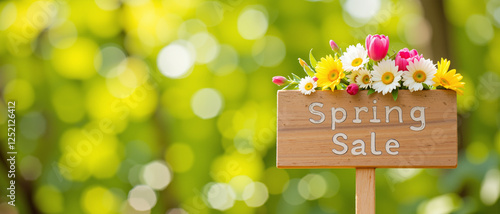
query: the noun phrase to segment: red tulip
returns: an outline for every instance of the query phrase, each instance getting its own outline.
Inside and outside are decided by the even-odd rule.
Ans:
[[[365,44],[365,48],[367,49],[369,58],[370,58],[375,61],[379,61],[383,59],[387,54],[389,46],[389,37],[384,35],[369,35],[366,37]]]

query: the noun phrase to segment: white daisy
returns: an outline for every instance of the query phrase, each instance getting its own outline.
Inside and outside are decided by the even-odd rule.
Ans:
[[[423,83],[431,87],[435,82],[432,80],[437,71],[436,67],[430,59],[423,59],[418,60],[410,61],[407,67],[409,71],[405,71],[403,75],[403,85],[408,87],[411,92],[418,91],[423,89]]]
[[[315,92],[315,88],[317,87],[317,83],[313,80],[313,78],[309,76],[302,79],[301,80],[299,84],[299,90],[300,90],[302,94],[306,95],[310,95],[311,93]]]
[[[349,83],[356,83],[356,78],[357,78],[359,74],[359,70],[354,70],[350,72],[352,73],[347,76],[348,78]]]
[[[373,89],[378,92],[382,92],[384,95],[391,92],[399,86],[400,86],[399,82],[401,79],[401,72],[398,72],[398,66],[395,65],[395,61],[391,60],[383,60],[373,67],[375,69],[372,72]]]
[[[367,70],[363,68],[358,71],[358,75],[356,78],[356,83],[360,86],[358,87],[366,89],[370,87],[371,87],[372,79],[370,72],[370,71]]]
[[[348,47],[344,53],[340,58],[341,61],[343,66],[343,69],[347,71],[353,71],[363,67],[363,65],[369,61],[367,52],[364,47],[360,44],[359,43],[355,46],[352,45]]]

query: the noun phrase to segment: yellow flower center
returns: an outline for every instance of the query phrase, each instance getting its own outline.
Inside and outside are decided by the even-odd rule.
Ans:
[[[387,85],[392,83],[394,79],[394,77],[393,73],[389,72],[385,72],[382,76],[382,78],[381,78],[383,83]]]
[[[445,86],[446,85],[447,86],[451,84],[444,78],[441,78],[442,85]]]
[[[422,70],[418,70],[413,74],[413,78],[415,82],[420,83],[424,82],[426,80],[426,76],[425,72],[422,71]]]
[[[332,70],[329,73],[328,78],[330,82],[332,82],[336,81],[339,77],[339,71],[336,69]]]
[[[311,90],[313,88],[313,84],[312,83],[308,83],[305,85],[305,89],[307,90]]]
[[[351,64],[352,64],[353,68],[354,67],[361,65],[363,61],[361,58],[357,58],[353,60]]]
[[[363,84],[369,84],[370,83],[370,79],[369,75],[364,75],[362,79]]]

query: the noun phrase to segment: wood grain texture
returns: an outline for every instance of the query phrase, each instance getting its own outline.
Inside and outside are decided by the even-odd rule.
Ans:
[[[356,171],[356,214],[375,214],[375,197],[376,199],[375,190],[375,168],[357,168]]]
[[[390,94],[384,95],[377,93],[366,95],[366,91],[362,91],[356,95],[352,96],[343,91],[318,91],[308,96],[294,90],[280,90],[278,94],[277,133],[277,168],[354,168],[358,167],[389,168],[455,168],[457,164],[457,126],[456,93],[450,90],[429,90],[414,92],[406,90],[400,90],[398,100],[394,101]],[[420,131],[411,131],[410,126],[421,126],[420,122],[413,120],[410,115],[411,109],[416,106],[425,107],[425,128]],[[343,107],[346,111],[346,120],[341,123],[337,123],[333,131],[331,112],[332,107],[336,108]],[[332,138],[336,133],[344,133],[348,139],[337,138],[349,147],[347,152],[342,155],[336,155],[331,149],[342,150],[340,146],[333,143]],[[367,155],[351,155],[352,144],[355,139],[360,139],[365,142]],[[313,109],[323,112],[325,116],[324,122],[317,124],[312,123],[310,119],[319,120],[320,116],[312,114],[309,110],[309,105],[314,102],[322,103],[323,107],[317,106]],[[392,150],[398,151],[398,155],[391,155],[386,152],[386,143],[390,138],[399,141],[400,147]],[[394,111],[389,114],[390,122],[386,122],[386,107],[401,106],[403,123],[398,122],[398,112]],[[376,151],[381,151],[382,155],[372,155],[371,150],[371,132],[375,132]],[[359,117],[361,123],[353,123],[355,116],[355,107],[367,107],[369,112],[360,112]],[[380,123],[372,123],[374,105]],[[336,117],[340,118],[342,114],[338,112]],[[415,112],[415,116],[419,117],[419,112]]]

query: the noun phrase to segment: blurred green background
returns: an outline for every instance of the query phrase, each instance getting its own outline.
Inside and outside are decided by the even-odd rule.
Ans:
[[[355,201],[354,169],[309,169],[283,170],[275,168],[276,118],[276,92],[279,88],[270,82],[275,75],[303,74],[296,58],[307,58],[311,47],[317,59],[332,52],[327,42],[332,38],[342,48],[363,42],[367,34],[384,34],[390,36],[390,50],[396,51],[404,47],[414,48],[435,62],[444,57],[451,60],[451,67],[463,74],[466,84],[465,95],[458,97],[459,121],[459,161],[457,169],[378,169],[376,177],[377,213],[500,213],[500,173],[500,101],[500,0],[443,1],[347,0],[314,1],[296,0],[265,1],[235,0],[204,1],[200,0],[111,0],[41,1],[0,1],[0,95],[4,101],[16,100],[16,185],[16,207],[7,205],[7,102],[0,102],[1,146],[0,213],[222,213],[354,213]]]

